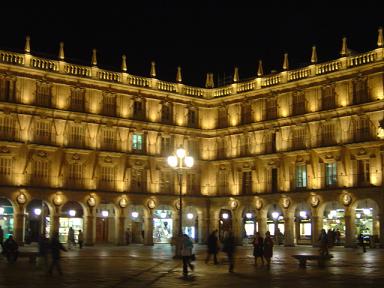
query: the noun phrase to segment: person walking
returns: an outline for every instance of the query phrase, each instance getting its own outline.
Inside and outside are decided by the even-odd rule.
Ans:
[[[234,272],[234,263],[235,245],[235,240],[234,235],[232,231],[229,231],[223,241],[223,250],[227,255],[228,260],[229,264],[229,272],[232,273]]]
[[[3,246],[4,236],[4,232],[1,225],[0,226],[0,245],[3,252]]]
[[[325,230],[326,229],[322,229],[319,238],[319,243],[320,249],[319,251],[321,256],[325,256],[329,254],[328,249],[328,239],[327,234]]]
[[[17,243],[14,239],[12,235],[10,235],[3,245],[4,253],[9,263],[11,263],[16,262],[16,261],[18,257],[18,249],[19,247]]]
[[[84,235],[82,231],[83,230],[79,230],[78,236],[78,240],[79,248],[82,249],[84,241]]]
[[[253,242],[253,254],[255,263],[254,263],[257,267],[257,260],[260,256],[262,265],[264,265],[263,250],[263,245],[264,240],[261,236],[259,232],[256,232]]]
[[[273,248],[274,244],[269,231],[268,230],[265,234],[265,238],[263,244],[263,255],[267,263],[267,268],[270,268],[271,259],[273,255]]]
[[[71,227],[70,226],[68,233],[68,250],[71,250],[72,247],[75,246],[75,240],[74,229]]]
[[[50,243],[49,245],[49,239],[43,234],[41,234],[39,238],[38,246],[39,250],[38,249],[39,255],[39,260],[38,264],[42,266],[44,268],[48,267],[48,255]]]
[[[193,272],[194,268],[194,266],[195,265],[191,264],[191,257],[193,253],[193,245],[192,241],[188,235],[187,234],[183,234],[182,244],[181,251],[182,258],[183,264],[183,274],[186,278],[188,275],[188,266]]]
[[[209,261],[211,257],[212,254],[213,256],[214,264],[216,265],[218,264],[217,255],[219,247],[218,238],[217,236],[218,230],[215,230],[209,235],[208,240],[208,245],[207,256],[205,261],[206,265]]]
[[[358,237],[359,243],[363,250],[363,253],[366,253],[366,244],[364,240],[364,236],[361,232]]]
[[[52,262],[51,263],[48,273],[50,275],[52,275],[54,267],[55,268],[56,268],[59,274],[62,275],[62,271],[60,263],[61,250],[67,252],[67,249],[60,243],[59,238],[59,234],[58,232],[54,232],[50,245]]]

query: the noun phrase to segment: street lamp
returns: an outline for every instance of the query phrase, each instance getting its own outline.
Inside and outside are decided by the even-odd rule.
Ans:
[[[168,165],[177,171],[178,180],[179,188],[179,224],[178,237],[178,241],[176,241],[176,253],[175,257],[181,257],[182,234],[182,171],[186,169],[192,168],[194,164],[194,158],[190,156],[186,156],[186,151],[182,146],[178,146],[180,147],[176,150],[176,155],[172,155],[167,158]]]

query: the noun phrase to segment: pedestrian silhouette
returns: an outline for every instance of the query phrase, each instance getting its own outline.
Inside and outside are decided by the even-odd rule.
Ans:
[[[56,268],[59,274],[62,275],[62,271],[60,263],[61,250],[67,252],[67,249],[60,243],[59,238],[59,234],[58,232],[54,232],[50,245],[52,262],[51,263],[48,273],[50,274],[48,275],[52,275],[54,267],[55,268]]]
[[[219,249],[218,236],[217,237],[218,230],[215,230],[209,235],[208,240],[208,245],[207,256],[205,262],[206,263],[208,263],[211,257],[213,254],[214,264],[218,264],[217,255]]]

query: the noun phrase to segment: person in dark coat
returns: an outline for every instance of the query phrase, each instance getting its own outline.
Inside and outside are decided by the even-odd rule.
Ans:
[[[10,235],[7,240],[3,243],[4,254],[9,262],[11,263],[16,262],[16,261],[18,257],[18,249],[19,247],[17,243],[14,239],[12,235]]]
[[[217,255],[219,248],[218,239],[217,234],[218,230],[215,230],[209,235],[208,240],[208,247],[207,256],[205,262],[206,263],[208,263],[211,257],[213,254],[214,264],[218,264]]]
[[[40,263],[44,266],[42,267],[47,267],[48,265],[48,254],[50,246],[49,239],[43,234],[41,234],[39,240],[38,244],[39,252]]]
[[[253,253],[255,261],[255,265],[257,265],[257,260],[260,256],[261,260],[263,266],[264,265],[263,250],[264,250],[263,245],[264,245],[263,243],[264,241],[259,232],[256,232],[253,242],[253,248],[254,246]]]
[[[269,269],[270,265],[271,259],[273,255],[273,248],[274,244],[269,231],[268,231],[265,233],[265,237],[263,245],[263,255],[267,263],[267,266]]]
[[[232,273],[234,272],[234,263],[235,245],[235,240],[234,235],[232,231],[230,231],[224,239],[223,244],[223,251],[227,254],[229,265],[229,272]]]
[[[49,275],[52,275],[54,267],[55,268],[56,267],[60,275],[62,275],[62,271],[60,263],[60,257],[61,251],[63,251],[67,252],[67,249],[60,243],[59,238],[59,234],[58,232],[54,232],[50,245],[52,261],[48,273],[49,271]]]
[[[2,250],[3,248],[4,234],[4,232],[2,228],[2,226],[0,226],[0,245]]]

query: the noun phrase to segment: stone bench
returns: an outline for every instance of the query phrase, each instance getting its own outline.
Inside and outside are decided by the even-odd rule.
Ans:
[[[301,255],[292,255],[292,257],[298,260],[299,260],[299,266],[303,268],[307,267],[306,266],[306,262],[310,260],[314,260],[318,261],[318,266],[321,267],[325,267],[326,260],[327,261],[329,261],[332,257],[333,259],[333,255],[330,254],[326,255],[313,255],[303,254]]]

